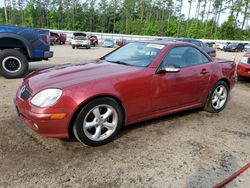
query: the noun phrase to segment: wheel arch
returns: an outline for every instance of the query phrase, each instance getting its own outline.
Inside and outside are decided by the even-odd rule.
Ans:
[[[92,101],[100,98],[104,98],[107,97],[115,100],[120,106],[122,110],[124,116],[123,121],[124,123],[126,119],[126,111],[122,102],[118,97],[113,95],[107,94],[102,94],[104,95],[99,95],[91,97],[84,101],[79,105],[78,106],[74,112],[70,120],[68,128],[68,133],[70,138],[74,137],[73,131],[73,127],[75,119],[78,114],[84,106],[88,104],[88,103]]]
[[[215,84],[221,81],[224,81],[227,85],[230,91],[230,81],[226,78],[222,78],[218,80]]]
[[[32,52],[32,47],[30,43],[24,38],[16,34],[10,33],[0,33],[0,42],[1,45],[0,46],[0,48],[8,48],[15,47],[15,43],[15,42],[20,44],[16,44],[18,45],[21,44],[23,48],[27,51],[28,56],[31,58],[33,57]],[[1,42],[2,41],[6,40],[4,39],[12,40],[14,42],[14,46],[10,46],[10,45],[3,42]],[[16,47],[20,47],[18,46],[16,46]]]
[[[207,100],[208,100],[209,96],[212,91],[213,88],[218,82],[223,81],[227,84],[229,91],[230,89],[230,82],[227,78],[223,77],[224,78],[221,78],[215,82],[211,85],[210,86],[209,90],[208,91],[205,96],[206,96],[206,101],[204,101],[204,105],[205,105]]]

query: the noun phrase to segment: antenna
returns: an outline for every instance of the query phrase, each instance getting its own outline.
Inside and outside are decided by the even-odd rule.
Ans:
[[[237,56],[237,52],[235,52],[235,54],[232,59],[232,61],[236,62],[235,61]]]

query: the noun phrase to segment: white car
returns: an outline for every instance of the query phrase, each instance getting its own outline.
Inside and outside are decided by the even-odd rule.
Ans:
[[[249,53],[250,51],[250,44],[249,43],[245,45],[245,51]]]
[[[92,48],[91,47],[91,43],[89,39],[85,33],[73,33],[73,37],[71,41],[72,49],[78,48],[80,47],[84,47],[88,49]]]

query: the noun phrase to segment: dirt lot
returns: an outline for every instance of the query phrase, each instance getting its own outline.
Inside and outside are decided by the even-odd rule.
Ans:
[[[8,80],[0,77],[0,187],[127,187],[173,187],[177,188],[188,187],[209,187],[221,181],[250,161],[250,82],[238,82],[231,94],[231,98],[225,110],[218,114],[210,114],[200,110],[195,110],[176,114],[130,126],[123,129],[115,141],[105,146],[94,148],[83,145],[74,140],[49,139],[40,136],[26,128],[16,115],[12,100],[22,79]],[[49,62],[32,63],[30,70],[34,70],[53,65],[70,62],[78,62],[99,57],[110,51],[112,49],[94,48],[87,50],[83,49],[73,50],[68,46],[54,46],[55,57]],[[250,169],[227,187],[249,187],[250,181]],[[217,57],[231,59],[234,54],[219,52]],[[238,54],[238,60],[242,54]]]

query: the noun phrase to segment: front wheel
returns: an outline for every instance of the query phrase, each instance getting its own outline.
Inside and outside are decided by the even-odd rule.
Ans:
[[[123,119],[124,115],[121,107],[114,99],[107,97],[103,98],[99,98],[90,102],[85,106],[82,109],[77,116],[73,128],[73,132],[75,137],[81,142],[87,145],[92,146],[98,146],[106,144],[112,141],[119,131],[123,123]]]
[[[227,83],[223,81],[218,81],[212,89],[208,97],[207,102],[204,109],[209,112],[213,113],[217,113],[221,111],[225,108],[227,101],[228,101],[229,87]]]
[[[28,71],[28,67],[29,67],[27,58],[26,57],[23,53],[17,50],[11,49],[6,49],[1,51],[0,52],[0,72],[4,77],[9,78],[19,78],[24,76]]]

